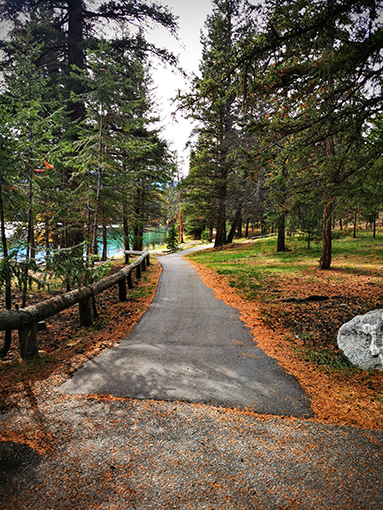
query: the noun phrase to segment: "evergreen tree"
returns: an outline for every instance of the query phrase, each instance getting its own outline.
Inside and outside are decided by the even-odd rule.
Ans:
[[[213,13],[207,19],[205,25],[207,33],[202,38],[203,49],[200,70],[201,75],[194,80],[192,93],[181,98],[182,107],[189,111],[190,117],[197,121],[198,142],[194,161],[198,161],[198,172],[208,173],[213,188],[214,198],[212,203],[216,204],[215,219],[216,233],[215,246],[222,246],[226,241],[227,197],[228,176],[234,167],[233,153],[239,147],[239,124],[241,120],[241,104],[238,98],[238,70],[236,58],[237,44],[241,37],[252,30],[251,6],[246,0],[213,0]]]
[[[67,161],[66,165],[60,164],[63,173],[62,203],[74,205],[61,211],[63,215],[59,222],[63,224],[61,244],[65,246],[76,244],[83,240],[84,210],[77,206],[82,203],[76,200],[81,190],[82,181],[77,179],[76,168],[67,164],[77,155],[78,143],[83,132],[84,122],[89,127],[87,116],[87,101],[89,90],[83,76],[93,66],[89,58],[92,53],[87,50],[97,50],[99,38],[93,34],[103,33],[102,26],[106,20],[111,28],[109,40],[111,48],[134,57],[138,60],[143,59],[148,52],[174,64],[176,59],[166,50],[157,48],[145,41],[142,29],[135,33],[129,33],[129,26],[133,25],[145,28],[151,24],[160,24],[174,33],[177,25],[174,17],[168,9],[156,3],[139,2],[131,0],[122,0],[95,4],[78,0],[56,1],[46,0],[5,0],[0,7],[0,16],[4,19],[11,19],[17,27],[22,25],[31,27],[36,44],[42,47],[43,51],[38,62],[39,69],[45,69],[50,86],[55,88],[56,96],[67,109],[62,121],[61,132],[67,145],[62,145],[55,153]],[[65,213],[71,211],[70,217]]]
[[[176,228],[174,223],[172,223],[167,233],[167,247],[170,252],[174,252],[178,250],[178,236]]]
[[[6,121],[5,128],[13,135],[14,141],[12,157],[16,168],[14,172],[18,177],[17,189],[19,196],[17,214],[19,222],[26,226],[23,238],[26,255],[24,259],[22,306],[25,306],[28,277],[29,260],[34,261],[36,252],[35,226],[37,215],[43,215],[46,221],[47,210],[42,206],[47,200],[44,182],[47,169],[53,169],[53,165],[48,162],[50,148],[62,114],[56,100],[48,101],[47,84],[48,80],[43,71],[38,65],[38,61],[42,53],[42,46],[35,42],[29,27],[18,27],[12,33],[8,48],[8,54],[2,70],[4,85],[1,99],[2,113]]]
[[[257,129],[264,133],[270,147],[282,146],[282,156],[289,160],[296,156],[295,171],[298,175],[298,182],[306,172],[306,180],[321,198],[323,205],[323,245],[320,268],[327,269],[331,263],[331,228],[337,200],[352,175],[372,164],[380,150],[365,137],[371,127],[371,121],[381,108],[380,76],[383,62],[380,50],[383,42],[383,32],[378,18],[380,5],[373,2],[368,5],[364,1],[348,2],[333,0],[313,3],[269,0],[265,5],[264,30],[250,42],[243,45],[242,61],[249,65],[262,54],[264,65],[263,73],[257,73],[253,82],[247,75],[246,85],[252,93],[269,101],[270,110],[262,123],[258,123]]]

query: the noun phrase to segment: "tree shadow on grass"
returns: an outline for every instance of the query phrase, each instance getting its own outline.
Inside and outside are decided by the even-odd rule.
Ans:
[[[383,278],[383,269],[381,270],[371,269],[366,267],[360,266],[353,267],[349,266],[334,266],[325,272],[332,273],[337,273],[341,275],[365,276],[370,277],[374,277]]]

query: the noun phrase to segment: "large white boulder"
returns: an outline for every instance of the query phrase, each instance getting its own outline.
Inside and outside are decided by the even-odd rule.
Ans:
[[[364,315],[356,316],[350,321],[342,325],[338,333],[337,342],[340,349],[349,360],[356,366],[362,369],[378,369],[383,370],[383,310],[374,310]]]

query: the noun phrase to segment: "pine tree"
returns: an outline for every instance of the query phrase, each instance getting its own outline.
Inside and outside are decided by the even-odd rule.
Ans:
[[[172,223],[167,233],[167,247],[170,252],[174,252],[178,250],[178,234],[175,226],[174,223]]]
[[[130,0],[123,0],[95,4],[90,1],[74,0],[5,0],[0,7],[0,16],[4,19],[11,20],[18,26],[22,25],[31,27],[36,44],[40,45],[44,50],[38,62],[40,69],[45,69],[50,88],[54,87],[57,98],[67,108],[62,120],[61,134],[66,142],[66,151],[63,144],[60,148],[61,160],[66,159],[67,165],[60,164],[63,175],[62,203],[74,205],[61,211],[63,216],[59,221],[64,225],[60,244],[66,246],[76,244],[83,241],[84,211],[79,209],[76,200],[81,190],[81,180],[77,181],[76,169],[67,163],[76,155],[76,147],[82,135],[84,124],[89,124],[86,99],[89,91],[84,80],[84,74],[88,72],[92,64],[89,60],[89,56],[98,46],[98,38],[93,34],[102,33],[102,24],[107,20],[111,28],[109,43],[116,51],[128,53],[138,59],[143,59],[148,52],[174,64],[176,60],[168,51],[155,47],[146,41],[141,30],[136,33],[129,33],[129,26],[133,24],[143,29],[152,24],[160,24],[174,34],[177,26],[175,18],[168,9],[154,2],[149,3]]]
[[[380,74],[383,62],[380,50],[383,40],[383,35],[378,18],[380,6],[374,3],[367,5],[363,2],[346,2],[331,0],[316,3],[277,1],[272,0],[265,3],[264,31],[244,45],[241,59],[250,69],[252,62],[262,56],[264,68],[256,74],[252,84],[249,78],[246,83],[252,93],[269,101],[269,111],[264,121],[258,124],[258,128],[265,136],[269,147],[282,146],[281,154],[287,161],[296,158],[294,173],[298,182],[302,182],[321,198],[323,206],[323,236],[320,269],[328,269],[331,263],[331,229],[334,212],[337,202],[352,175],[372,164],[378,153],[377,147],[369,141],[366,135],[371,128],[370,122],[381,109]]]
[[[196,147],[196,158],[199,165],[203,165],[210,178],[214,192],[214,201],[216,205],[215,220],[216,231],[215,246],[222,246],[226,241],[227,202],[228,178],[234,167],[233,153],[239,147],[239,125],[241,118],[241,106],[238,96],[238,70],[236,58],[236,45],[242,36],[252,30],[251,5],[245,0],[213,0],[213,13],[207,19],[205,25],[207,33],[202,38],[203,51],[200,69],[201,75],[195,79],[192,93],[181,98],[182,107],[189,111],[190,117],[197,121],[198,143]]]

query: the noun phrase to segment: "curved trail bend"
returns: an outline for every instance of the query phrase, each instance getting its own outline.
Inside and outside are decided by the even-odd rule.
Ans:
[[[309,400],[294,378],[286,373],[276,362],[257,347],[249,331],[240,320],[238,310],[225,304],[214,296],[212,290],[207,288],[196,272],[182,256],[196,250],[190,249],[160,258],[163,270],[155,297],[150,307],[132,333],[118,345],[85,364],[61,389],[66,392],[80,394],[107,394],[120,397],[180,401],[211,404],[227,407],[247,408],[260,413],[306,417],[312,416]]]

